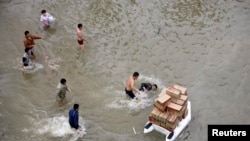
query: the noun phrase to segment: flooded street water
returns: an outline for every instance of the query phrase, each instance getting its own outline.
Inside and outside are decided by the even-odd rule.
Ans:
[[[115,141],[165,141],[165,136],[157,132],[146,134],[142,133],[149,114],[152,110],[154,100],[162,88],[175,84],[179,84],[187,87],[188,93],[192,106],[192,119],[188,127],[178,140],[183,141],[207,141],[207,124],[249,124],[250,102],[249,88],[250,80],[250,0],[177,0],[69,0],[65,1],[53,0],[0,0],[0,45],[1,49],[0,62],[0,141]],[[159,88],[156,93],[142,96],[142,102],[138,104],[128,98],[124,93],[125,80],[137,70],[141,75],[136,82],[136,88],[143,82],[157,83]],[[43,39],[35,40],[35,51],[38,59],[36,71],[23,74],[21,70],[21,59],[24,53],[23,37],[26,30],[35,35],[41,35]],[[77,137],[68,126],[68,110],[72,108],[74,103],[79,103],[80,122],[84,130],[82,137]],[[66,97],[67,103],[60,107],[56,102],[56,88],[61,78],[67,78],[67,84],[72,90],[72,94],[67,93]],[[43,31],[40,27],[40,12],[43,8],[56,18],[56,23],[49,29]],[[85,46],[85,52],[79,53],[76,34],[77,23],[83,23],[83,33],[89,41]],[[49,56],[50,61],[57,65],[49,66],[44,62],[45,55]],[[137,131],[134,135],[133,127]]]

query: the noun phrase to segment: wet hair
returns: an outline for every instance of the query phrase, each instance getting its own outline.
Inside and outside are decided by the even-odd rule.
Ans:
[[[138,72],[134,72],[133,75],[133,77],[138,77],[139,75],[139,73]]]
[[[79,108],[79,104],[74,104],[73,108],[75,109],[75,110]]]
[[[25,31],[24,34],[24,35],[28,35],[29,33],[29,31]]]
[[[26,48],[24,50],[27,54],[29,50],[29,48]]]
[[[78,28],[81,28],[82,26],[82,24],[78,24]]]
[[[47,11],[43,9],[41,12],[41,14],[47,13],[45,12]]]
[[[159,87],[155,84],[151,85],[154,86],[155,86],[156,89]]]
[[[62,78],[60,81],[61,84],[65,84],[66,83],[66,79]]]

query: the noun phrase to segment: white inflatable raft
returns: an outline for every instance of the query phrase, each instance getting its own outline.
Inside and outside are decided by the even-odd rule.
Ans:
[[[188,112],[188,113],[186,117],[180,121],[176,127],[173,132],[171,132],[164,128],[155,124],[149,122],[148,121],[144,127],[144,133],[148,133],[153,131],[154,130],[159,132],[165,135],[166,135],[166,137],[165,141],[174,141],[182,132],[185,128],[190,123],[191,119],[191,103],[192,102],[188,101],[188,106],[187,104]]]

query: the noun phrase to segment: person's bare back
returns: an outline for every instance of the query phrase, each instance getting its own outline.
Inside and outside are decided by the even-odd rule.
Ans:
[[[126,83],[125,89],[125,93],[133,99],[135,98],[138,99],[133,92],[134,91],[138,93],[139,94],[140,94],[139,89],[138,91],[135,87],[135,80],[137,80],[139,76],[139,73],[138,72],[134,72],[134,73],[131,77],[130,75]]]
[[[134,82],[135,82],[132,76],[129,76],[129,77],[126,83],[126,90],[131,91],[132,91],[134,86]]]

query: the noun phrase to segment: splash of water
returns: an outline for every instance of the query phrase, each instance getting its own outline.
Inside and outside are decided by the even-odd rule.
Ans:
[[[139,111],[139,110],[143,109],[152,105],[152,100],[153,102],[152,98],[149,97],[148,94],[147,94],[143,92],[142,91],[140,95],[136,95],[140,100],[140,102],[138,102],[134,99],[132,100],[129,98],[124,94],[122,95],[124,96],[116,97],[114,101],[107,105],[107,107],[114,109],[121,109],[125,108],[131,110]]]
[[[26,73],[34,73],[39,70],[44,68],[45,67],[41,64],[37,63],[33,63],[34,67],[34,68],[29,70],[25,70]],[[21,69],[22,69],[22,68],[21,67]]]
[[[115,97],[115,100],[108,104],[107,103],[107,107],[114,109],[126,109],[138,111],[145,108],[153,105],[154,100],[157,95],[155,93],[157,92],[152,92],[146,93],[142,91],[141,90],[140,94],[136,94],[136,98],[137,96],[140,100],[140,102],[138,102],[135,100],[134,99],[132,100],[126,95],[124,91],[117,91],[114,93],[118,93],[118,97]],[[153,77],[143,76],[145,75],[140,74],[139,80],[145,81],[148,82],[155,83],[158,85],[158,89],[164,88],[165,87],[161,82],[160,80]]]
[[[69,126],[68,119],[68,117],[66,117],[62,115],[63,116],[57,116],[48,118],[38,119],[39,120],[35,121],[34,126],[32,130],[33,131],[37,134],[50,134],[54,137],[69,137],[69,140],[71,141],[75,141],[78,139],[83,137],[86,133],[86,129],[85,129],[83,120],[80,116],[79,118],[79,122],[83,124],[79,125],[81,126],[81,130],[77,130],[73,129]],[[28,132],[29,130],[25,128],[25,129],[21,130],[24,132]]]
[[[165,87],[164,83],[163,85],[160,79],[156,79],[155,77],[151,76],[151,77],[143,75],[144,74],[140,74],[140,76],[138,80],[140,80],[153,83],[157,84],[159,90],[160,89],[165,88]]]

